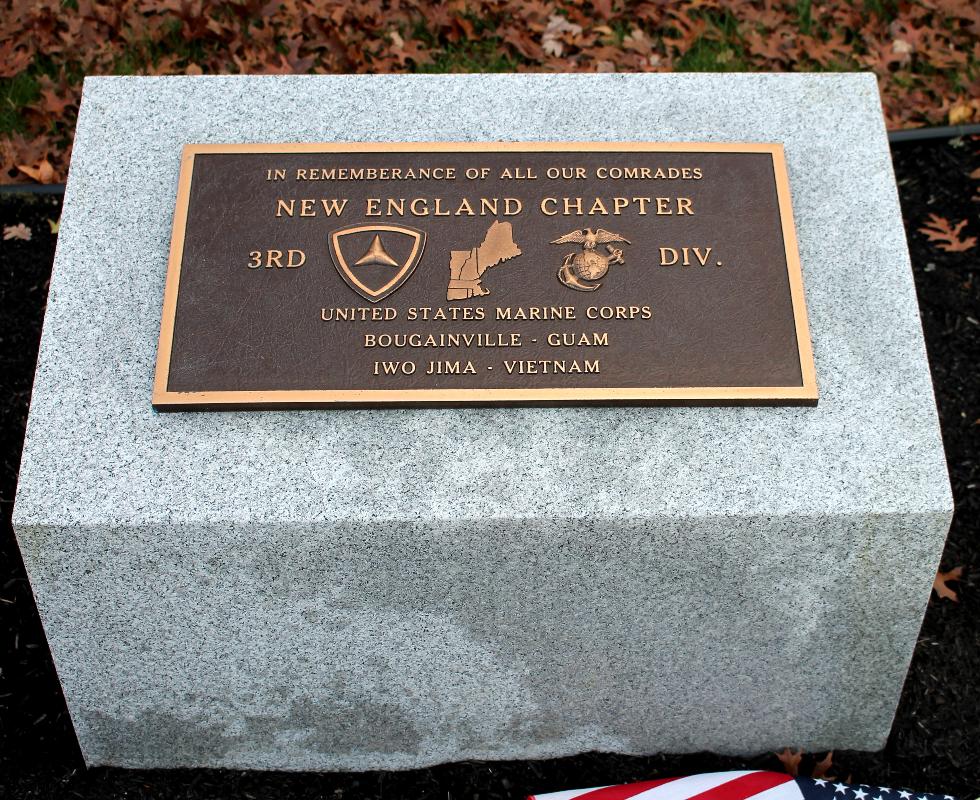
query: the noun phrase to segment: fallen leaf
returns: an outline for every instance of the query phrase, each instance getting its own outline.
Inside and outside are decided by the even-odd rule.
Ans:
[[[60,228],[60,218],[57,220],[49,219],[47,220],[50,227],[50,231],[52,235],[58,235]]]
[[[975,111],[973,104],[966,101],[961,101],[951,106],[948,115],[949,125],[958,125],[969,124],[973,119]]]
[[[597,16],[601,19],[608,19],[612,14],[612,0],[593,0],[592,4]]]
[[[17,165],[18,170],[32,179],[43,184],[48,184],[53,182],[54,176],[54,169],[51,163],[45,158],[32,165]]]
[[[776,753],[777,757],[782,764],[785,771],[793,777],[798,777],[799,765],[802,759],[802,749],[794,751],[789,748],[785,748],[780,753]]]
[[[938,571],[933,585],[933,589],[940,598],[948,599],[954,602],[958,602],[958,596],[956,592],[946,585],[951,581],[959,582],[964,571],[963,567],[957,567],[948,571]]]
[[[44,111],[54,116],[60,116],[65,113],[66,108],[77,104],[77,100],[73,97],[69,96],[59,96],[52,90],[44,90],[42,94]]]
[[[967,223],[965,219],[954,225],[947,219],[937,214],[930,214],[924,226],[917,229],[939,248],[947,252],[962,252],[973,248],[977,242],[977,238],[972,236],[963,236],[963,230]]]
[[[560,38],[565,34],[575,37],[582,35],[583,29],[580,25],[572,23],[565,17],[554,13],[549,19],[542,36],[542,45],[545,53],[559,58],[564,52],[564,44]]]
[[[901,39],[897,39],[892,42],[892,48],[893,52],[900,56],[906,56],[913,52],[914,48],[908,41]]]
[[[652,52],[653,48],[653,43],[640,28],[634,28],[623,40],[623,47],[644,54],[648,54]]]
[[[812,771],[812,777],[815,779],[819,779],[827,777],[828,771],[832,766],[833,751],[829,751],[823,759],[815,764]]]
[[[18,49],[17,43],[6,41],[0,44],[0,78],[13,78],[30,66],[32,59],[32,53],[27,49]]]
[[[4,226],[3,231],[3,240],[9,240],[17,239],[19,240],[30,241],[32,234],[31,230],[24,222],[19,224],[8,226]]]

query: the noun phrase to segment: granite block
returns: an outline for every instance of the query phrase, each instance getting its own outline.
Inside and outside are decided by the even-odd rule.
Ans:
[[[94,78],[85,82],[14,515],[15,528],[86,762],[136,767],[204,766],[302,770],[402,768],[467,759],[540,758],[584,751],[752,753],[781,747],[878,749],[887,737],[950,520],[952,504],[900,211],[875,82],[871,75],[522,75]],[[491,140],[779,141],[785,145],[821,396],[816,408],[636,408],[354,410],[159,414],[149,405],[181,146],[188,142]]]

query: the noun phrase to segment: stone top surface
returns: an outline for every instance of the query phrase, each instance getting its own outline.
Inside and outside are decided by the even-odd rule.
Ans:
[[[875,81],[871,75],[553,75],[92,78],[86,80],[49,298],[15,512],[17,526],[109,526],[398,520],[641,519],[662,516],[823,515],[949,511],[952,504],[898,200]],[[821,400],[816,408],[651,408],[463,409],[157,413],[150,399],[181,147],[190,142],[497,140],[781,141],[786,150]]]

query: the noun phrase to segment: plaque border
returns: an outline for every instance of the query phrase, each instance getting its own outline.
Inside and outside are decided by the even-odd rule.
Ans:
[[[168,262],[151,405],[160,411],[369,407],[537,406],[574,405],[779,405],[816,406],[819,396],[784,149],[782,143],[722,143],[606,141],[602,142],[382,142],[187,144],[183,147]],[[182,259],[195,157],[200,154],[272,153],[485,152],[621,152],[626,151],[681,153],[725,152],[770,154],[772,159],[802,379],[802,385],[777,386],[606,388],[431,389],[379,390],[249,390],[182,392],[169,391],[168,386]]]

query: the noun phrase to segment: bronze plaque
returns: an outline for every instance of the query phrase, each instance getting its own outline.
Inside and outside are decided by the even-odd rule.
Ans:
[[[783,149],[779,144],[495,143],[187,145],[183,151],[152,403],[159,409],[496,404],[815,404],[818,397]]]

